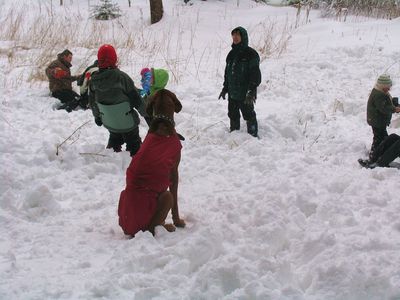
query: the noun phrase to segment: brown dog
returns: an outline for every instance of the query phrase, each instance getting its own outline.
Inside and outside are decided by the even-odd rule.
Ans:
[[[170,91],[166,89],[163,89],[158,91],[153,95],[149,98],[146,109],[147,114],[152,118],[152,121],[163,120],[168,121],[165,123],[169,128],[172,135],[175,131],[174,113],[179,113],[182,108],[182,104],[177,98],[175,94]],[[150,123],[150,132],[152,127]]]
[[[149,130],[149,134],[155,132],[162,133],[166,135],[177,135],[175,128],[174,113],[179,113],[183,106],[174,93],[166,89],[161,89],[149,98],[146,109],[147,114],[152,118]],[[173,223],[176,227],[185,227],[185,221],[179,218],[178,199],[178,188],[179,174],[178,169],[179,161],[178,161],[175,168],[171,172],[171,182],[169,189],[173,197],[173,204],[171,208]],[[174,227],[167,224],[165,226],[168,231],[173,231]]]

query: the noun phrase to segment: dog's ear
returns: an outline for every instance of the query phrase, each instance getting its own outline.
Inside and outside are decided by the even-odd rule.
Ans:
[[[174,103],[175,109],[174,108],[175,113],[179,113],[182,109],[182,105],[180,101],[179,101],[174,93],[170,92],[170,95]]]
[[[175,112],[178,113],[182,110],[182,105],[180,101],[175,97],[173,100],[174,100],[175,108]]]
[[[154,100],[154,96],[150,96],[149,98],[148,96],[148,101],[145,109],[148,116],[153,116],[153,112]]]

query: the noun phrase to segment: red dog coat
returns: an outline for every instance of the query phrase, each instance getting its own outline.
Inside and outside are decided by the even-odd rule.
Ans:
[[[119,223],[125,234],[133,235],[140,230],[146,230],[155,212],[157,198],[159,194],[166,191],[170,184],[170,173],[178,158],[182,147],[177,135],[166,136],[162,136],[152,133],[148,133],[138,152],[134,155],[126,173],[126,188],[121,192],[118,209]]]

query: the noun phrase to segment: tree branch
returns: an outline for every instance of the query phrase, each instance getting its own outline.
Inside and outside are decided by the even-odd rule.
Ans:
[[[64,143],[70,139],[71,139],[74,134],[84,126],[88,124],[91,121],[89,120],[87,121],[81,125],[76,129],[73,131],[71,135],[66,138],[63,142],[57,145],[56,150],[56,154],[58,157],[59,151],[59,150]]]

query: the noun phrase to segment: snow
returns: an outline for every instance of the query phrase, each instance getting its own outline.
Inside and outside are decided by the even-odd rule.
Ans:
[[[372,132],[365,119],[367,98],[378,76],[386,71],[394,80],[392,95],[400,95],[400,19],[382,20],[348,17],[346,22],[320,18],[318,11],[312,11],[308,23],[303,15],[295,29],[296,10],[288,7],[272,7],[246,0],[234,1],[192,1],[193,5],[185,5],[179,0],[164,1],[165,16],[160,23],[150,26],[148,1],[119,2],[125,15],[121,20],[99,25],[104,41],[117,45],[121,68],[140,84],[139,74],[142,66],[168,68],[172,75],[168,86],[183,103],[183,111],[176,116],[177,130],[186,137],[180,167],[179,205],[187,227],[170,234],[158,226],[155,238],[149,232],[139,232],[134,239],[127,239],[118,225],[117,210],[119,194],[125,185],[125,172],[130,160],[128,152],[117,153],[104,149],[108,136],[107,130],[96,126],[90,111],[67,112],[54,110],[56,100],[50,97],[46,80],[28,80],[39,69],[39,74],[58,52],[68,47],[74,53],[72,73],[77,73],[94,60],[98,46],[87,36],[93,25],[87,19],[89,1],[66,1],[61,9],[56,1],[24,1],[24,6],[11,0],[2,0],[0,4],[0,19],[5,23],[10,9],[23,10],[27,31],[39,15],[54,14],[54,24],[65,24],[66,32],[72,27],[86,44],[34,44],[33,39],[9,40],[3,33],[6,28],[0,29],[0,112],[0,162],[2,166],[0,192],[0,299],[373,299],[400,299],[400,206],[398,186],[400,170],[396,168],[361,169],[357,162],[359,157],[366,157],[372,140]],[[280,36],[287,40],[285,51],[269,55],[261,52],[263,80],[259,88],[256,109],[261,140],[246,134],[244,120],[240,132],[228,133],[227,102],[217,98],[222,86],[225,58],[231,45],[230,30],[239,25],[248,29],[251,46],[261,50],[267,29],[273,30],[276,45]],[[400,116],[395,114],[389,132],[399,134]],[[143,139],[148,127],[142,122],[140,132]],[[48,60],[30,59],[43,57],[40,53],[48,53]]]

